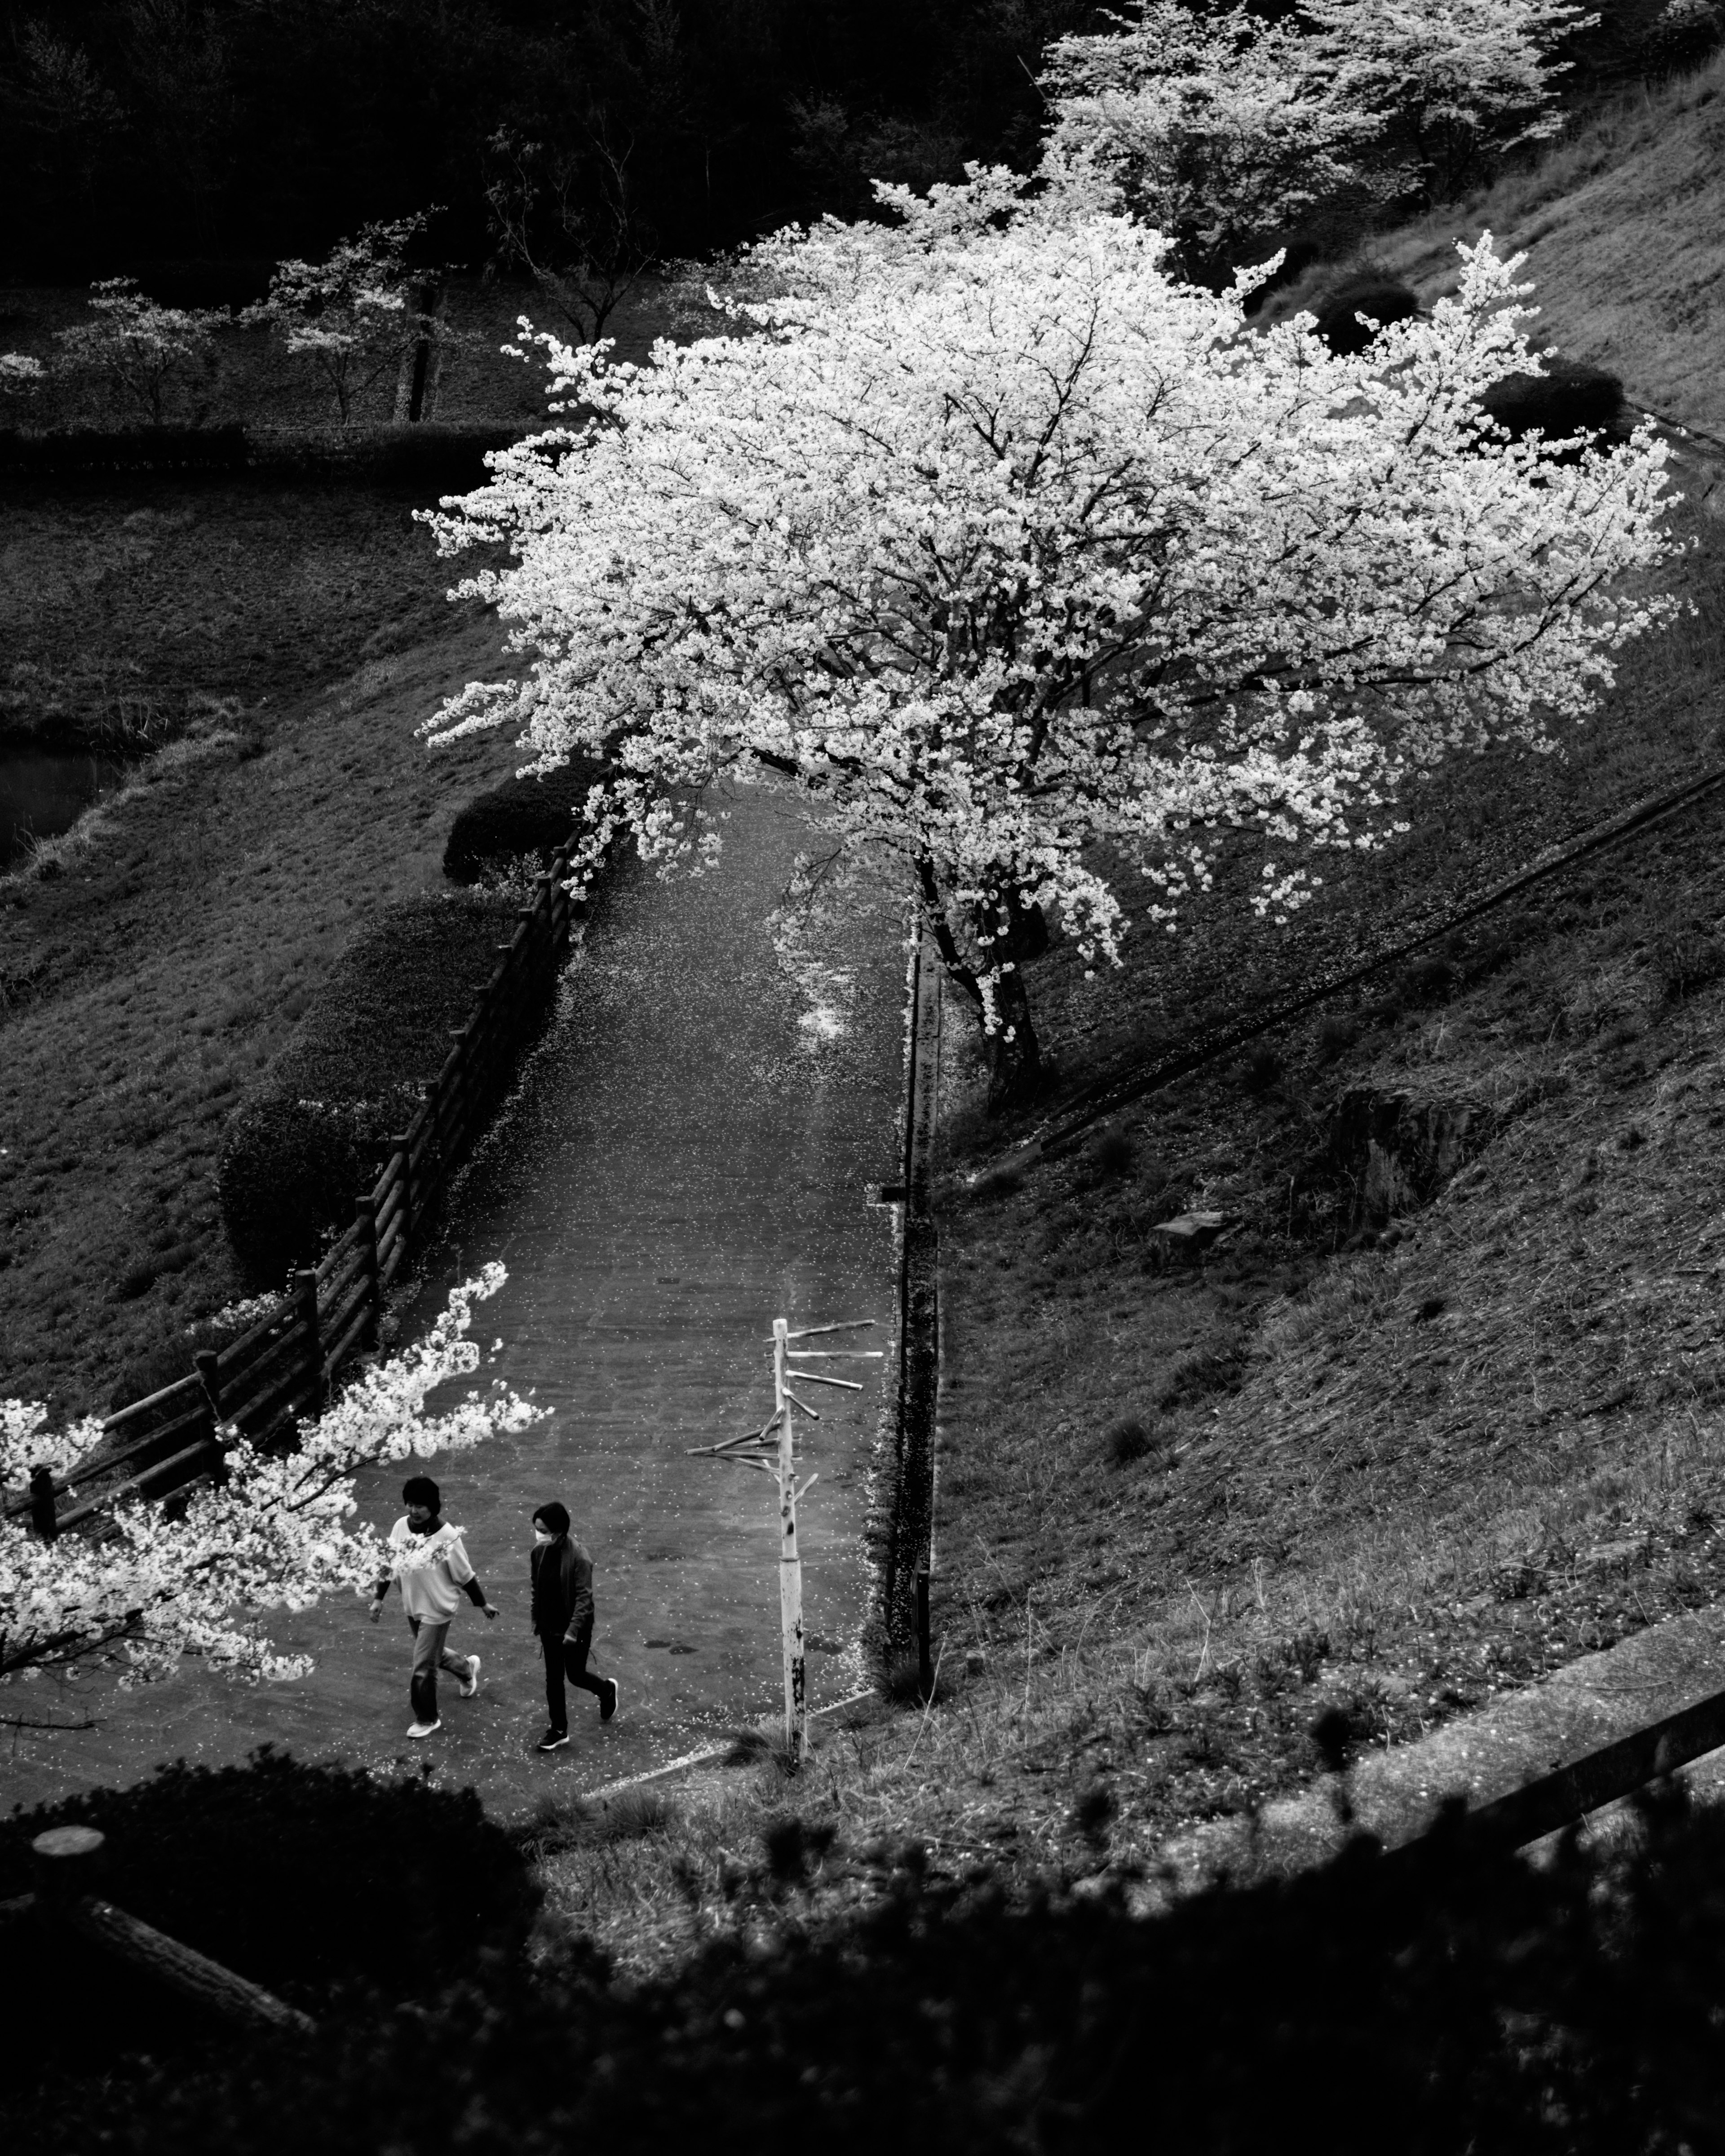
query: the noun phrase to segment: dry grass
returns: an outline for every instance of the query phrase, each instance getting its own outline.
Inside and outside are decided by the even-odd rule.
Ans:
[[[1569,355],[1620,372],[1631,397],[1689,424],[1725,434],[1725,54],[1661,86],[1638,89],[1582,124],[1574,136],[1530,167],[1507,174],[1490,188],[1371,243],[1371,254],[1430,300],[1454,285],[1455,239],[1492,230],[1502,251],[1526,251],[1541,316],[1537,329]]]

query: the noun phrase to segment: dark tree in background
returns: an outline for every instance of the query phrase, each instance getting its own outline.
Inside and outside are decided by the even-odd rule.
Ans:
[[[967,157],[1031,162],[1042,116],[1034,80],[1048,40],[1101,19],[1091,0],[0,0],[0,184],[8,207],[0,275],[56,282],[184,264],[253,263],[318,252],[363,221],[398,218],[434,201],[449,206],[431,244],[440,256],[478,265],[500,252],[488,192],[498,185],[498,139],[535,145],[542,217],[553,207],[563,256],[636,253],[644,234],[664,255],[700,255],[793,218],[865,208],[872,174],[922,182],[957,175]],[[617,245],[619,203],[629,227]]]
[[[136,272],[153,295],[193,305],[259,297],[270,264],[287,254],[316,256],[363,223],[448,205],[427,245],[437,259],[524,271],[523,240],[551,274],[597,274],[600,295],[642,254],[699,257],[796,218],[865,213],[874,176],[921,184],[957,176],[966,158],[1034,165],[1045,114],[1035,80],[1050,40],[1106,25],[1096,0],[0,0],[0,279],[70,282]],[[1662,0],[1600,0],[1599,23],[1574,40],[1569,101],[1702,56],[1668,34]],[[530,219],[511,235],[495,214],[499,187]],[[533,147],[512,177],[499,142]],[[1266,17],[1293,13],[1289,0],[1260,0]]]

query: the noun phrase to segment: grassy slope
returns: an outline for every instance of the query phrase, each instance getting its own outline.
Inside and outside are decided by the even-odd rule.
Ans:
[[[1656,90],[1637,91],[1530,170],[1508,175],[1491,188],[1373,244],[1373,252],[1431,299],[1453,282],[1455,239],[1491,228],[1503,251],[1526,251],[1542,314],[1538,329],[1570,354],[1620,372],[1631,397],[1689,424],[1725,434],[1725,54],[1706,68]]]
[[[85,845],[64,846],[58,876],[0,885],[0,1391],[51,1398],[65,1409],[103,1407],[141,1357],[184,1354],[184,1327],[238,1293],[217,1217],[213,1175],[223,1119],[241,1087],[282,1043],[340,942],[381,901],[436,884],[446,829],[461,800],[507,766],[496,742],[431,759],[411,739],[411,725],[454,682],[491,665],[496,633],[444,606],[445,573],[403,501],[357,493],[156,486],[124,495],[9,500],[6,615],[21,698],[36,706],[44,680],[73,698],[117,675],[191,716],[191,730],[100,812]]]
[[[1281,1074],[1214,1071],[1153,1099],[1085,1158],[1041,1165],[1021,1186],[952,1183],[945,1224],[947,1383],[941,1506],[947,1633],[1024,1769],[1011,1810],[1072,1840],[1065,1806],[1100,1771],[1122,1807],[1118,1839],[1144,1851],[1178,1818],[1239,1807],[1313,1770],[1307,1730],[1318,1703],[1341,1703],[1362,1742],[1402,1736],[1719,1589],[1725,1563],[1712,1520],[1725,1512],[1725,1366],[1714,1333],[1716,1185],[1725,1136],[1719,983],[1670,996],[1675,928],[1712,937],[1725,909],[1713,808],[1571,879],[1451,952],[1461,984],[1434,1003],[1387,983],[1275,1042]],[[1249,925],[1238,903],[1255,864],[1241,859],[1174,943],[1092,983],[1057,952],[1037,982],[1054,1050],[1073,1081],[1346,950],[1390,918],[1414,917],[1625,801],[1718,759],[1725,728],[1725,531],[1694,509],[1683,513],[1697,548],[1681,570],[1698,618],[1629,658],[1608,707],[1558,763],[1503,757],[1449,773],[1415,803],[1415,831],[1392,855],[1330,865],[1323,893],[1291,932]],[[1609,114],[1543,168],[1374,251],[1416,277],[1443,271],[1450,233],[1489,223],[1532,255],[1548,328],[1568,348],[1620,369],[1634,393],[1699,420],[1719,413],[1717,333],[1706,341],[1722,229],[1717,64],[1649,105]],[[1442,1194],[1375,1247],[1339,1251],[1349,1191],[1319,1167],[1341,1096],[1358,1087],[1498,1115],[1499,1132]],[[1219,1205],[1241,1222],[1200,1276],[1163,1270],[1147,1228],[1188,1204]],[[937,1812],[952,1821],[1000,1808],[947,1767]],[[999,1144],[967,1111],[957,1081],[954,1167]],[[1108,1426],[1128,1415],[1145,1424],[1150,1449],[1117,1463]],[[1693,465],[1679,475],[1694,501],[1713,475]]]

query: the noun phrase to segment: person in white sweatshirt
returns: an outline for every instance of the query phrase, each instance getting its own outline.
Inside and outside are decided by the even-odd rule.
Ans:
[[[409,1693],[413,1720],[406,1734],[414,1739],[427,1738],[441,1727],[435,1681],[439,1666],[460,1678],[460,1697],[471,1697],[478,1689],[481,1662],[477,1656],[459,1656],[447,1650],[447,1636],[460,1590],[491,1621],[500,1614],[487,1600],[465,1549],[459,1529],[442,1522],[439,1487],[429,1476],[408,1478],[402,1492],[409,1510],[392,1528],[388,1542],[395,1555],[390,1573],[376,1584],[370,1609],[371,1622],[378,1622],[391,1580],[398,1578],[414,1647]]]

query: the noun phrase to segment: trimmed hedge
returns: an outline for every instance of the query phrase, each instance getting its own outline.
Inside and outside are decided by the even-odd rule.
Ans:
[[[100,1891],[121,1908],[314,2012],[337,1986],[373,1985],[393,1999],[434,1994],[476,1973],[481,1953],[519,1951],[536,1916],[542,1894],[516,1840],[486,1816],[474,1791],[439,1791],[418,1777],[395,1778],[331,1764],[309,1765],[266,1746],[243,1766],[213,1769],[179,1761],[128,1789],[98,1789],[0,1822],[0,1902],[33,1886],[30,1840],[47,1828],[75,1823],[96,1827],[107,1837]],[[58,1994],[38,1955],[20,1953],[15,1939],[0,1958],[0,2010],[8,2043],[56,2051],[69,2032],[79,2050],[130,2048],[136,2036],[90,2028],[80,2011],[83,1991]],[[203,2032],[182,2008],[162,2015],[192,2037]],[[103,1974],[88,1948],[76,1981]]]
[[[1688,1812],[1679,1796],[1648,1801],[1644,1846],[1625,1856],[1565,1847],[1543,1868],[1473,1846],[1452,1828],[1420,1861],[1358,1844],[1320,1871],[1247,1889],[1214,1888],[1153,1921],[1134,1920],[1111,1894],[1015,1902],[985,1875],[930,1884],[922,1850],[904,1846],[885,1906],[810,1934],[786,1913],[762,1945],[714,1944],[665,1982],[625,1988],[580,1943],[533,1971],[516,1962],[409,2014],[352,2006],[309,2044],[261,2043],[195,2074],[158,2066],[30,2099],[15,2075],[11,2144],[19,2156],[87,2146],[142,2156],[297,2156],[391,2150],[393,2156],[559,2156],[585,2145],[612,2150],[819,2148],[830,2156],[877,2156],[883,2148],[963,2156],[1153,2148],[1173,2156],[1230,2156],[1307,2145],[1336,2156],[1627,2156],[1717,2148],[1725,2106],[1725,2054],[1716,2025],[1725,1982],[1725,1812]],[[757,1890],[793,1906],[811,1856],[828,1868],[849,1862],[830,1830],[791,1820],[771,1835]],[[1074,1820],[1100,1856],[1113,1806],[1098,1785]]]
[[[245,429],[237,424],[213,427],[170,426],[108,429],[69,429],[33,433],[13,429],[0,430],[0,473],[23,477],[53,477],[128,470],[180,470],[243,471],[249,462]]]
[[[311,478],[403,488],[429,494],[465,492],[485,482],[485,455],[522,438],[521,427],[465,427],[421,423],[372,429],[261,432],[238,425],[119,429],[0,429],[0,475],[24,479],[55,479],[136,470],[208,471],[250,475],[260,484]]]
[[[1517,440],[1537,427],[1550,439],[1586,432],[1612,434],[1620,429],[1623,417],[1623,387],[1618,376],[1591,365],[1553,359],[1544,362],[1546,372],[1539,377],[1517,373],[1503,377],[1484,393],[1480,401],[1487,413]]]
[[[1351,356],[1367,350],[1374,333],[1356,318],[1362,312],[1382,326],[1415,317],[1420,311],[1418,296],[1400,280],[1379,273],[1362,273],[1343,281],[1314,303],[1312,310],[1317,331],[1335,355]]]
[[[312,1007],[286,1047],[228,1118],[218,1167],[218,1196],[229,1240],[249,1281],[257,1287],[280,1286],[293,1266],[314,1261],[327,1230],[343,1230],[352,1220],[355,1198],[374,1181],[387,1158],[388,1138],[404,1127],[449,1054],[450,1030],[468,1020],[479,989],[495,967],[495,945],[514,932],[514,908],[506,898],[468,894],[432,894],[389,907],[341,952]]]
[[[571,837],[589,788],[606,775],[607,766],[585,757],[574,757],[557,770],[542,777],[515,778],[474,798],[459,813],[452,826],[443,860],[444,874],[459,885],[470,885],[485,875],[510,868],[527,857],[546,867],[554,852]]]

